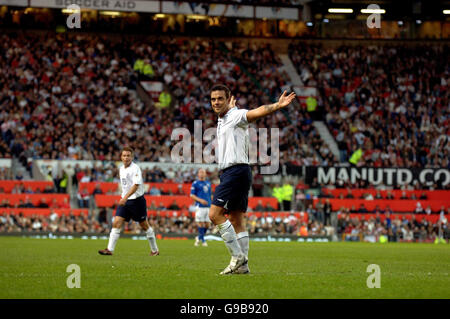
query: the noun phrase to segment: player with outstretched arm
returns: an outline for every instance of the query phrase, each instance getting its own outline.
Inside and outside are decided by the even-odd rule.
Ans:
[[[215,85],[211,88],[210,95],[212,108],[218,116],[217,134],[218,146],[218,163],[220,171],[220,184],[216,187],[212,204],[209,213],[210,220],[216,226],[232,257],[230,263],[220,274],[236,274],[249,273],[248,263],[249,237],[245,223],[244,215],[247,210],[249,190],[252,182],[252,175],[248,157],[249,141],[248,124],[289,105],[295,97],[295,92],[288,95],[285,90],[276,103],[259,107],[251,110],[237,108],[235,98],[231,94],[229,88],[223,85]],[[223,214],[229,213],[229,219]]]
[[[159,255],[159,251],[157,246],[154,232],[147,219],[147,207],[144,195],[144,191],[142,173],[140,167],[133,162],[133,149],[129,147],[124,147],[121,152],[121,160],[123,164],[120,168],[120,180],[122,187],[122,195],[117,208],[116,214],[114,218],[107,249],[99,250],[99,254],[104,255],[112,255],[120,235],[121,229],[124,222],[128,222],[132,219],[139,223],[140,227],[146,232],[146,236],[149,242],[151,250],[150,256]]]

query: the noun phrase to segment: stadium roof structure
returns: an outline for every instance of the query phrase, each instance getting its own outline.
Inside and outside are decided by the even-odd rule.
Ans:
[[[382,15],[383,19],[390,20],[396,20],[400,21],[405,20],[439,20],[441,21],[450,19],[450,15],[443,12],[450,9],[450,1],[440,0],[433,1],[423,0],[402,1],[386,0],[312,0],[305,5],[310,7],[312,17],[315,19],[321,19],[325,18],[332,19],[362,19],[374,12],[367,11],[369,6],[377,5],[383,11]],[[340,12],[335,10],[329,11],[329,9],[351,9],[353,12]]]

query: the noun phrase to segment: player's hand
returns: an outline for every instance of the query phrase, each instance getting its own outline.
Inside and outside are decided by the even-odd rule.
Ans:
[[[287,92],[288,91],[284,91],[282,95],[281,95],[279,99],[278,104],[281,108],[288,106],[293,100],[296,96],[297,95],[293,92],[286,96]]]
[[[200,203],[204,205],[207,205],[208,203],[206,200],[202,199],[201,199]]]
[[[236,100],[234,96],[231,96],[230,102],[229,103],[229,107],[232,108],[236,106]]]
[[[121,206],[125,206],[125,204],[127,200],[125,198],[121,198],[119,201],[118,205]]]

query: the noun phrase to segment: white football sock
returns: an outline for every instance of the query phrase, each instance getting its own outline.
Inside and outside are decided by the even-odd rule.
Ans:
[[[244,232],[241,232],[237,234],[237,240],[240,246],[243,253],[248,260],[249,242],[249,235],[247,231]]]
[[[107,249],[112,252],[114,251],[116,244],[120,236],[120,233],[121,229],[119,228],[112,228],[110,234],[110,236]]]
[[[150,246],[152,252],[158,251],[158,248],[156,242],[156,238],[153,230],[150,226],[146,232],[146,235],[149,242]]]
[[[243,254],[240,246],[237,240],[236,234],[234,228],[228,219],[227,221],[221,224],[217,225],[217,227],[229,251],[232,256],[237,257]]]

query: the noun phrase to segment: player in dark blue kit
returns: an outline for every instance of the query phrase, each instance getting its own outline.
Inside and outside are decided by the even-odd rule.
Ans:
[[[204,237],[209,227],[210,222],[209,215],[209,211],[211,203],[211,183],[208,181],[206,181],[206,173],[204,169],[200,169],[198,172],[198,179],[194,181],[191,187],[191,192],[190,197],[196,201],[196,205],[195,222],[197,223],[199,235],[196,238],[194,246],[199,246],[200,240],[203,246],[208,246]]]

